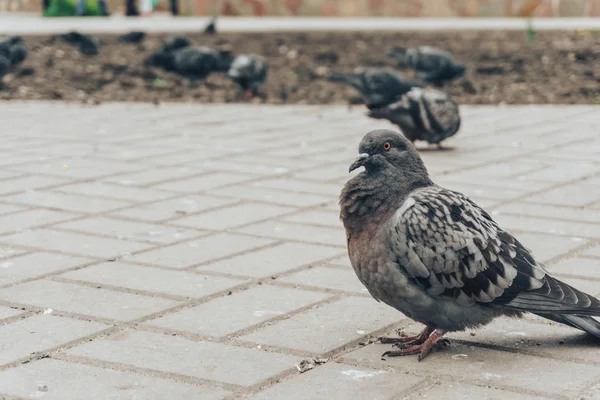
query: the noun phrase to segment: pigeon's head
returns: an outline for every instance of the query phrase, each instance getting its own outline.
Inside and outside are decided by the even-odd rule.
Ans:
[[[374,175],[383,171],[403,175],[409,174],[414,175],[415,173],[427,176],[427,171],[417,151],[411,143],[402,135],[394,131],[383,129],[374,130],[366,134],[359,144],[359,155],[349,168],[349,173],[362,166],[365,167],[366,173],[370,175]]]

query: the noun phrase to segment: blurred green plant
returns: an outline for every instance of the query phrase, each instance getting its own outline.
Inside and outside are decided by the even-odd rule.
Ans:
[[[599,99],[595,101],[596,106],[597,105],[600,105],[600,99]]]
[[[76,0],[52,0],[50,5],[44,12],[43,16],[48,17],[71,17],[75,16],[76,4]],[[84,10],[84,16],[100,16],[101,14],[99,5],[97,0],[86,0]]]
[[[166,86],[167,84],[168,83],[164,80],[159,78],[155,78],[152,82],[152,86],[156,88],[162,88]]]
[[[536,32],[534,28],[533,27],[533,23],[532,18],[528,18],[527,21],[527,31],[526,29],[527,37],[527,42],[531,43],[531,42],[535,41],[536,36]]]

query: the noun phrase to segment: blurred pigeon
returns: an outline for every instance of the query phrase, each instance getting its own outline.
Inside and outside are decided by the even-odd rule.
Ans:
[[[432,144],[436,144],[441,147],[441,142],[457,133],[460,127],[461,121],[458,106],[448,94],[431,88],[413,88],[397,101],[385,106],[371,109],[368,114],[371,118],[380,119],[386,119],[399,126],[404,136],[412,142],[416,140],[422,140]]]
[[[266,59],[260,55],[252,54],[243,54],[235,57],[227,73],[228,77],[241,86],[245,93],[245,97],[248,99],[257,95],[259,87],[264,84],[267,78],[269,65]]]
[[[416,71],[419,78],[427,82],[439,85],[464,75],[466,70],[466,65],[455,61],[450,53],[444,50],[430,46],[422,46],[417,48],[411,48],[407,49],[401,48],[394,48],[389,51],[387,55],[407,65],[411,68]]]
[[[419,154],[409,141],[401,135],[389,130],[376,130],[368,133],[359,144],[359,157],[350,165],[350,172],[362,166],[366,169],[349,180],[344,187],[340,196],[341,218],[345,227],[350,261],[358,277],[374,298],[385,303],[426,326],[420,334],[413,337],[379,338],[382,343],[395,343],[398,348],[383,354],[389,356],[418,355],[422,360],[445,333],[483,326],[499,316],[518,317],[527,312],[580,329],[600,338],[600,323],[592,317],[600,317],[600,300],[582,292],[552,277],[521,243],[497,224],[488,213],[462,194],[445,189],[433,183]]]
[[[119,39],[120,42],[129,43],[138,43],[142,42],[145,38],[146,37],[146,33],[142,31],[134,31],[127,33],[120,36]]]
[[[207,47],[199,46],[188,46],[173,52],[159,51],[154,53],[146,60],[145,64],[149,66],[157,66],[169,71],[175,72],[190,79],[203,79],[211,73],[219,71],[227,71],[231,65],[233,57],[229,51],[216,51]]]
[[[80,52],[86,55],[97,55],[100,44],[97,38],[90,35],[80,33],[76,31],[72,31],[66,34],[58,35],[61,39],[70,44],[78,47]]]
[[[217,33],[216,26],[216,21],[217,17],[215,16],[214,15],[205,27],[203,31],[205,35],[206,34],[215,34]]]
[[[18,36],[13,36],[4,41],[0,42],[0,55],[8,60],[11,66],[15,66],[21,64],[28,56],[28,49],[22,37]]]
[[[359,92],[366,101],[369,108],[386,105],[393,101],[400,96],[406,93],[413,87],[423,87],[421,83],[405,78],[401,73],[388,68],[383,68],[357,67],[353,73],[333,73],[328,77],[328,81],[342,83],[351,86]]]
[[[186,47],[191,46],[191,41],[187,37],[180,35],[175,35],[168,37],[164,40],[163,47],[163,51],[168,52],[172,52]]]
[[[0,55],[0,79],[8,73],[10,67],[10,63],[9,59],[2,55]]]

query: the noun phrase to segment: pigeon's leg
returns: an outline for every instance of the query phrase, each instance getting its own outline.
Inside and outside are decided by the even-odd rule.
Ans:
[[[436,329],[431,334],[422,344],[412,346],[400,349],[401,350],[394,350],[388,351],[382,354],[382,357],[389,356],[387,357],[392,357],[410,355],[418,354],[418,360],[420,361],[424,359],[429,353],[434,345],[439,341],[446,332],[445,331]]]
[[[385,344],[394,343],[392,344],[400,343],[408,345],[418,345],[424,343],[430,336],[434,332],[434,328],[429,327],[425,327],[425,329],[415,336],[406,336],[406,335],[398,337],[379,337],[378,339],[381,343]]]

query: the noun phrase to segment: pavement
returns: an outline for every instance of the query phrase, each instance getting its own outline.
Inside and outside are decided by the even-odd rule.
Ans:
[[[416,332],[422,328],[400,313],[372,299],[356,278],[347,258],[344,233],[338,218],[337,198],[360,139],[367,131],[391,125],[364,117],[362,109],[341,107],[168,104],[106,104],[95,106],[59,103],[10,102],[1,104],[0,219],[0,398],[11,399],[328,399],[562,399],[600,400],[600,343],[574,329],[530,317],[520,320],[500,319],[478,331],[449,334],[450,346],[434,352],[420,364],[415,357],[385,359],[379,356],[391,346],[374,343],[372,338],[397,331]],[[524,243],[556,276],[592,294],[600,294],[600,116],[597,106],[464,106],[462,131],[446,145],[454,150],[421,152],[435,182],[467,194]]]
[[[424,31],[473,30],[526,30],[530,22],[534,30],[574,30],[579,29],[600,30],[600,18],[535,18],[530,21],[525,18],[410,18],[362,17],[358,18],[346,17],[218,17],[218,29],[223,32],[311,31]],[[127,17],[116,15],[108,18],[96,17],[42,18],[39,14],[21,13],[0,13],[0,34],[58,34],[73,30],[77,30],[97,34],[123,33],[132,30],[143,30],[147,32],[166,33],[200,31],[208,21],[208,17],[172,17],[167,14],[157,14],[150,17]]]

